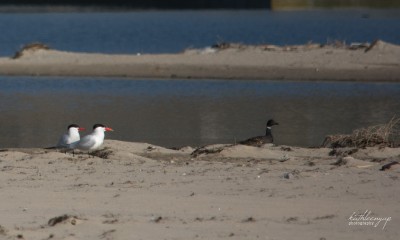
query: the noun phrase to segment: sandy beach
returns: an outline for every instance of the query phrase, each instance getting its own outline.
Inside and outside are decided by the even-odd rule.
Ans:
[[[190,147],[174,150],[148,144],[106,140],[103,150],[96,153],[96,157],[89,158],[86,153],[78,153],[74,155],[53,150],[37,149],[3,149],[0,153],[0,182],[2,210],[0,216],[0,239],[7,239],[300,239],[360,239],[399,239],[400,192],[398,188],[400,169],[397,164],[381,172],[382,166],[399,158],[400,148],[374,147],[359,149],[302,148],[285,146],[265,145],[261,148],[241,145],[216,145],[206,147],[210,151],[192,154],[195,149]],[[373,222],[374,225],[351,225],[359,222]],[[363,215],[367,220],[360,219],[357,215]]]
[[[52,49],[28,48],[19,52],[18,58],[4,57],[0,58],[0,74],[15,76],[79,76],[102,77],[151,78],[208,79],[254,79],[277,80],[307,80],[358,81],[400,81],[400,46],[380,41],[369,44],[356,44],[350,45],[332,44],[328,45],[310,44],[295,46],[278,46],[272,45],[246,46],[238,44],[221,44],[217,46],[203,49],[189,49],[179,54],[148,54],[116,55],[66,52]]]

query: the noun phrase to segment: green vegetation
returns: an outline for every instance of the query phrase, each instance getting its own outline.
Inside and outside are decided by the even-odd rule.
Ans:
[[[355,7],[378,8],[400,8],[400,0],[271,0],[271,7],[273,10],[288,9],[311,8],[347,8]]]

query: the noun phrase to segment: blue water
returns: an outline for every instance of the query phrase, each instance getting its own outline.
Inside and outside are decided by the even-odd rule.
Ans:
[[[230,11],[145,11],[101,13],[95,12],[73,13],[0,13],[0,56],[12,56],[22,45],[34,42],[42,42],[49,45],[53,48],[69,51],[113,53],[154,53],[179,52],[188,48],[202,48],[218,42],[234,42],[248,44],[260,44],[267,43],[283,45],[290,44],[303,44],[309,41],[323,43],[338,40],[349,42],[370,42],[377,39],[400,44],[400,10],[352,9],[354,10],[321,10],[299,11],[281,11],[277,12],[264,10]]]
[[[208,80],[141,80],[86,78],[64,78],[0,77],[0,147],[44,147],[54,145],[68,124],[77,123],[89,129],[95,123],[102,123],[111,126],[115,131],[107,134],[107,138],[128,141],[136,141],[171,147],[188,145],[195,146],[214,143],[230,143],[264,133],[267,119],[273,118],[281,124],[272,130],[277,144],[305,146],[318,146],[327,134],[348,133],[357,128],[388,122],[394,116],[400,116],[400,83],[368,83],[308,82]]]

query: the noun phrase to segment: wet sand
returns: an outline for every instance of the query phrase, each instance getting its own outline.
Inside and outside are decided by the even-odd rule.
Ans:
[[[2,206],[0,217],[0,239],[300,239],[360,239],[399,239],[400,194],[398,190],[400,169],[398,164],[385,171],[380,171],[383,165],[399,158],[400,148],[339,149],[335,152],[328,148],[303,148],[267,145],[260,148],[240,145],[217,145],[208,147],[208,154],[190,155],[195,150],[190,147],[174,150],[148,144],[106,140],[103,150],[97,153],[97,157],[90,158],[84,153],[72,155],[52,150],[36,149],[5,149],[0,152],[0,199]],[[376,226],[349,226],[350,218],[354,213],[361,214],[371,210],[370,217],[392,218],[388,221],[382,221]]]
[[[157,54],[113,55],[65,52],[56,50],[32,49],[24,50],[18,59],[0,57],[0,75],[25,76],[79,76],[102,77],[151,78],[208,79],[254,79],[277,80],[317,80],[348,81],[400,81],[400,46],[377,40],[374,44],[357,46],[353,50],[350,46],[310,44],[298,46],[275,46],[271,45],[247,46],[231,44],[227,47],[200,49],[193,49],[177,54]]]

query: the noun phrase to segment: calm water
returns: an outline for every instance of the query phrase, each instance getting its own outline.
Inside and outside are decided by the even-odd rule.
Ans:
[[[22,45],[37,41],[45,43],[56,49],[72,51],[114,53],[155,53],[178,52],[191,47],[200,48],[208,46],[221,41],[251,44],[269,43],[282,45],[289,44],[303,44],[309,41],[321,43],[337,40],[342,40],[348,43],[355,42],[370,42],[376,39],[382,39],[389,42],[400,44],[400,9],[386,10],[360,9],[362,10],[329,10],[289,11],[277,12],[264,10],[250,11],[150,11],[98,13],[0,13],[0,56],[12,56]]]
[[[400,84],[283,82],[263,81],[214,81],[210,80],[184,81],[53,78],[19,78],[0,77],[0,147],[41,147],[53,145],[69,123],[77,123],[88,128],[95,123],[105,123],[117,130],[107,135],[108,138],[131,141],[140,141],[167,146],[200,145],[219,142],[229,143],[264,133],[265,122],[272,117],[282,124],[274,130],[276,142],[282,144],[309,146],[320,144],[326,134],[351,132],[354,128],[387,122],[394,115],[400,116]],[[201,48],[223,41],[250,44],[270,43],[282,45],[287,44],[301,44],[310,41],[324,43],[335,40],[343,40],[349,43],[371,41],[378,38],[390,42],[400,44],[400,10],[380,10],[362,9],[358,10],[328,10],[279,12],[265,11],[151,11],[95,13],[0,13],[0,56],[11,56],[24,44],[40,41],[60,50],[88,52],[119,53],[153,53],[178,52],[190,47]]]
[[[281,124],[274,129],[276,143],[305,146],[319,145],[326,134],[339,133],[349,133],[355,128],[387,122],[394,115],[400,116],[400,84],[390,83],[381,84],[369,83],[334,83],[265,81],[159,80],[141,80],[70,78],[19,78],[0,77],[0,147],[42,147],[54,145],[68,124],[73,123],[89,128],[95,123],[104,123],[114,128],[115,132],[107,134],[106,138],[130,141],[138,141],[167,146],[200,145],[214,143],[229,143],[263,133],[267,119],[272,117]]]

